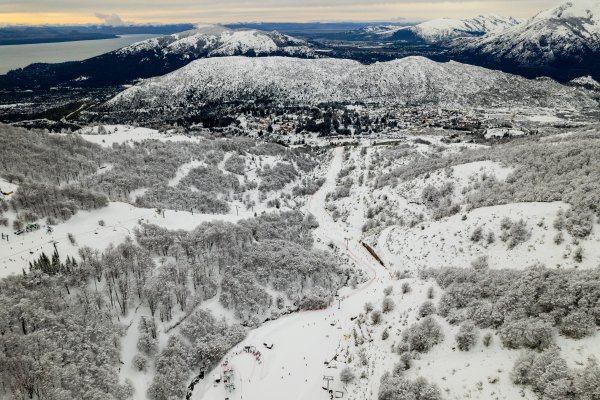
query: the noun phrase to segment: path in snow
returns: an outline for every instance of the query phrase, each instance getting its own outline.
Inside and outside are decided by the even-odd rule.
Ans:
[[[325,243],[333,242],[370,275],[370,279],[356,289],[344,288],[339,293],[342,299],[339,309],[337,302],[326,310],[300,312],[269,322],[250,332],[245,340],[229,352],[225,358],[234,369],[236,389],[231,393],[226,392],[222,383],[215,386],[212,379],[214,371],[208,374],[206,380],[199,383],[194,392],[193,398],[199,400],[214,400],[218,399],[273,400],[287,399],[304,400],[329,399],[329,395],[322,389],[325,375],[336,378],[331,389],[345,391],[339,380],[340,369],[327,367],[324,362],[330,360],[348,346],[352,339],[350,333],[354,324],[350,318],[358,316],[367,301],[376,301],[380,299],[383,289],[391,281],[388,272],[376,263],[361,245],[358,238],[349,237],[348,231],[334,222],[324,207],[326,195],[334,189],[337,176],[342,167],[343,148],[336,148],[324,184],[307,203],[306,210],[312,213],[320,224],[314,234]],[[255,346],[262,354],[262,360],[260,364],[250,356],[232,356],[244,346]],[[262,343],[274,344],[270,351]],[[346,250],[346,238],[350,239]]]

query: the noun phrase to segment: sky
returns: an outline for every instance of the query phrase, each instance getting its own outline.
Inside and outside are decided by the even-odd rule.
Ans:
[[[126,23],[173,23],[180,22],[203,23],[258,22],[365,21],[420,21],[442,17],[461,18],[491,13],[519,17],[530,17],[561,2],[556,0],[491,0],[487,1],[433,0],[419,1],[411,0],[218,0],[56,0],[0,0],[0,25],[13,24],[75,24],[104,23],[115,25]]]

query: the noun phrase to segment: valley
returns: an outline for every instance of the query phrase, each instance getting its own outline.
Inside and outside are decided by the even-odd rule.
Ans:
[[[595,68],[598,0],[574,0],[524,18],[484,15],[409,22],[184,24],[181,33],[169,31],[180,25],[121,25],[97,30],[166,29],[166,33],[85,60],[33,65],[0,76],[0,399],[205,400],[345,399],[352,400],[590,400],[599,399],[600,363],[600,85]]]

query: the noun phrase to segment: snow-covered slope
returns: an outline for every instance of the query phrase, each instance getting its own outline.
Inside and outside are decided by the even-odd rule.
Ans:
[[[489,106],[536,106],[540,107],[559,106],[578,109],[595,105],[584,91],[561,85],[550,80],[529,80],[516,76],[455,62],[438,63],[422,57],[410,57],[383,63],[364,65],[352,60],[332,59],[299,59],[284,57],[250,58],[242,57],[228,57],[198,60],[168,75],[147,80],[126,90],[109,101],[108,105],[122,109],[137,109],[149,107],[179,107],[183,104],[194,106],[209,101],[254,100],[258,99],[284,101],[291,103],[312,104],[320,102],[354,101],[417,105],[422,104]]]
[[[284,54],[303,55],[310,55],[312,51],[306,42],[277,32],[268,32],[256,30],[233,30],[218,26],[205,26],[189,31],[150,39],[127,46],[117,51],[118,54],[132,54],[150,51],[164,55],[186,55],[190,57],[207,56],[258,55]]]
[[[598,69],[598,62],[600,58],[600,0],[574,0],[569,1],[549,10],[544,11],[522,24],[507,29],[500,33],[488,35],[479,38],[455,42],[456,52],[476,57],[485,57],[491,62],[512,63],[526,67],[583,68],[593,68]]]
[[[408,27],[392,26],[372,26],[361,29],[361,32],[365,37],[403,40],[417,40],[434,43],[462,37],[466,37],[481,36],[487,33],[498,33],[508,28],[519,24],[521,21],[511,17],[504,17],[493,15],[482,15],[477,17],[466,19],[456,19],[442,18],[429,21],[413,26]]]

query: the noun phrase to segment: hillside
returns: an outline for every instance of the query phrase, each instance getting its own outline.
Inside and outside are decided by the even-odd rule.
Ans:
[[[515,105],[543,107],[563,106],[570,108],[591,106],[595,104],[584,91],[563,86],[551,81],[533,81],[499,72],[453,62],[437,63],[422,57],[409,57],[389,62],[364,65],[355,61],[330,59],[310,60],[278,57],[260,58],[231,57],[199,60],[179,70],[164,76],[145,81],[121,93],[107,103],[109,107],[124,109],[139,109],[158,107],[195,107],[202,103],[238,100],[276,100],[290,103],[313,104],[321,102],[371,102],[401,104],[433,104],[449,106],[470,106]]]

